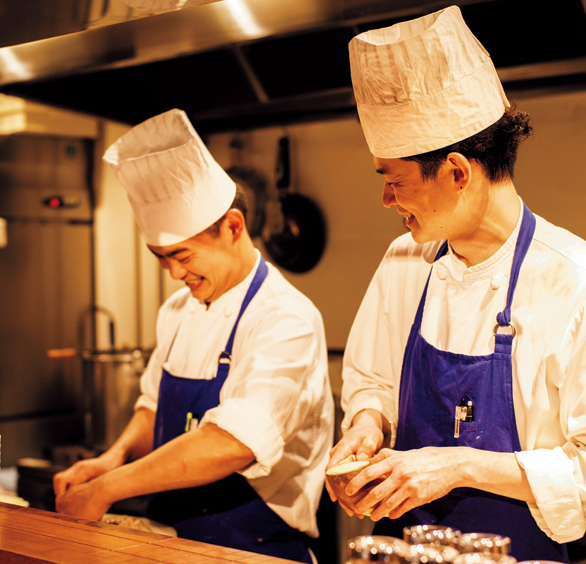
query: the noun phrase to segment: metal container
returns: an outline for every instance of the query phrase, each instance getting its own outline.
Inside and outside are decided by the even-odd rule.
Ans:
[[[482,533],[467,533],[459,536],[455,545],[461,553],[475,553],[508,555],[510,553],[511,541],[509,537],[499,535]]]
[[[455,547],[458,538],[461,534],[459,530],[444,526],[426,525],[419,525],[403,528],[403,538],[408,544],[415,545],[446,546]]]
[[[453,564],[516,564],[517,560],[513,557],[508,555],[493,553],[471,553],[460,554],[454,561]]]
[[[520,564],[563,564],[563,563],[559,561],[539,560],[528,560],[526,561],[522,561],[518,563]]]
[[[130,420],[134,411],[134,405],[140,394],[139,380],[152,351],[137,349],[107,352],[91,351],[82,351],[81,355],[83,366],[84,423],[85,440],[87,445],[97,449],[107,449],[113,444]]]
[[[408,555],[410,547],[405,541],[393,537],[383,536],[359,536],[348,541],[347,548],[347,564],[363,564],[366,562],[381,562],[391,564],[406,564],[409,562]]]
[[[453,564],[460,555],[459,551],[455,548],[451,546],[437,546],[418,544],[416,545],[411,545],[407,558],[410,564]]]

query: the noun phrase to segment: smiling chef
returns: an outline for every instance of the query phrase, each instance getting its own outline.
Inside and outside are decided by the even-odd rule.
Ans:
[[[518,145],[532,132],[527,115],[514,110],[507,100],[490,57],[465,24],[458,7],[453,6],[421,18],[357,35],[349,44],[353,85],[362,127],[378,173],[384,178],[383,204],[402,215],[410,232],[393,241],[373,278],[351,330],[344,360],[343,379],[344,436],[331,452],[330,467],[354,453],[360,461],[375,455],[374,462],[350,482],[345,493],[351,495],[378,476],[384,480],[353,506],[343,504],[348,513],[371,514],[375,533],[402,537],[403,526],[434,524],[454,527],[462,531],[499,534],[511,537],[512,554],[518,559],[568,560],[565,542],[582,537],[585,531],[586,473],[586,242],[532,214],[517,194],[512,178]]]
[[[96,459],[80,461],[54,478],[57,511],[98,520],[114,501],[151,493],[148,512],[150,519],[173,526],[181,537],[303,562],[312,562],[307,541],[317,535],[316,512],[323,488],[324,470],[333,438],[333,401],[328,378],[327,355],[322,318],[315,306],[256,251],[246,229],[244,194],[214,160],[183,111],[171,110],[136,126],[109,148],[104,158],[125,187],[140,230],[148,246],[172,277],[186,284],[163,304],[157,321],[157,346],[141,379],[141,394],[129,425],[112,447]]]

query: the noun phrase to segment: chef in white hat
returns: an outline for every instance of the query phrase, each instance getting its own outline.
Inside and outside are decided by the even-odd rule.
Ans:
[[[378,173],[384,178],[383,204],[402,215],[409,232],[392,243],[375,274],[352,327],[344,358],[342,402],[344,436],[332,451],[329,468],[351,455],[374,462],[349,483],[345,494],[353,494],[377,477],[383,480],[355,504],[341,503],[350,514],[369,515],[376,524],[373,533],[403,537],[403,528],[423,524],[453,527],[463,532],[493,533],[510,537],[513,556],[520,560],[568,561],[565,542],[584,536],[586,489],[586,242],[532,214],[519,198],[512,180],[518,146],[531,132],[527,115],[514,110],[507,100],[490,57],[465,24],[458,7],[453,6],[421,18],[357,35],[350,43],[351,72],[359,116]]]
[[[175,528],[180,537],[310,563],[309,537],[317,537],[316,512],[323,488],[323,474],[333,439],[333,403],[327,371],[327,355],[322,318],[316,307],[256,251],[246,229],[243,194],[210,154],[182,110],[171,110],[136,126],[108,149],[104,157],[127,191],[140,230],[148,246],[173,278],[186,283],[162,305],[157,322],[157,346],[141,379],[142,394],[136,404],[134,417],[116,443],[98,458],[77,463],[54,478],[57,511],[97,520],[118,500],[151,493],[147,517]]]

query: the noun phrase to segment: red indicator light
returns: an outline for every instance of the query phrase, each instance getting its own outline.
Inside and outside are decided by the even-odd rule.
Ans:
[[[56,195],[50,196],[42,200],[42,205],[54,210],[61,209],[71,209],[79,207],[81,204],[81,200],[75,196],[67,195]]]

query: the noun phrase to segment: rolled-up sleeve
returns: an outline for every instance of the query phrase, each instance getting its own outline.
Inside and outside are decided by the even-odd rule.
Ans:
[[[254,453],[256,462],[241,473],[249,479],[267,476],[283,457],[285,445],[294,439],[309,443],[317,437],[304,436],[300,429],[315,417],[322,417],[320,399],[323,395],[327,372],[324,337],[321,322],[310,310],[294,312],[291,307],[254,314],[262,316],[262,323],[258,323],[249,331],[239,331],[235,340],[232,365],[229,376],[221,391],[219,405],[207,411],[199,425],[213,423],[232,435]]]
[[[234,398],[225,400],[220,408],[214,408],[208,411],[202,420],[201,425],[212,423],[221,428],[252,450],[256,460],[255,464],[245,472],[247,478],[255,478],[269,475],[270,471],[281,459],[283,454],[285,443],[282,437],[281,431],[274,419],[253,401],[243,398]]]
[[[559,379],[552,378],[559,390],[559,417],[560,427],[566,442],[552,448],[542,448],[544,445],[537,441],[534,449],[516,453],[519,464],[525,470],[531,489],[536,501],[528,506],[541,529],[557,542],[567,542],[581,538],[586,532],[586,358],[586,323],[584,323],[584,307],[580,307],[564,331],[564,336],[557,351],[551,371],[555,374],[557,368],[561,373]]]
[[[577,467],[582,466],[576,457],[568,456],[565,448],[557,447],[553,449],[538,449],[531,451],[516,452],[517,459],[520,465],[525,471],[536,501],[528,504],[530,510],[539,527],[549,536],[558,542],[563,543],[575,540],[583,536],[586,525],[583,507],[584,488],[583,484],[577,484],[575,479]],[[580,476],[583,472],[577,471]]]

